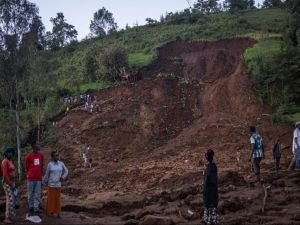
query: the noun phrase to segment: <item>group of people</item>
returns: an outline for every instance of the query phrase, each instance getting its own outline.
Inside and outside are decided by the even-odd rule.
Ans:
[[[204,208],[203,221],[207,224],[217,224],[218,222],[217,214],[218,198],[218,173],[216,164],[213,160],[214,156],[214,151],[209,148],[205,154],[205,158],[207,159],[208,163],[205,170],[203,172],[203,179],[204,183],[203,188],[203,200]],[[250,126],[250,138],[251,148],[249,160],[256,176],[256,181],[260,183],[261,179],[260,174],[260,165],[261,161],[265,158],[265,150],[262,137],[256,130],[256,126]],[[300,169],[300,121],[295,123],[295,129],[293,133],[293,153],[294,157],[288,169]],[[282,150],[279,138],[274,143],[272,151],[274,160],[275,161],[276,175],[278,175],[280,167],[280,162]],[[240,155],[238,154],[237,158],[239,159]]]
[[[61,208],[61,182],[67,178],[68,170],[64,163],[59,160],[58,153],[54,151],[51,152],[51,161],[49,162],[45,173],[43,173],[44,161],[44,155],[40,151],[40,147],[36,144],[32,144],[32,152],[28,153],[24,162],[27,175],[28,208],[28,212],[29,216],[37,215],[43,211],[42,197],[41,199],[43,185],[47,185],[47,206],[46,211],[47,215],[51,215],[55,214],[60,218]],[[13,161],[13,155],[15,152],[15,148],[7,148],[3,154],[4,159],[1,164],[2,176],[3,176],[2,183],[6,197],[6,207],[4,223],[11,223],[16,215],[17,202],[17,196],[14,194],[17,189],[15,181],[16,171]]]
[[[73,96],[75,97],[69,96],[65,96],[61,98],[61,103],[64,104],[75,104],[77,103],[84,104],[84,109],[87,111],[91,112],[100,113],[100,107],[97,103],[96,105],[96,96],[93,96],[89,94],[81,94],[78,96]],[[70,108],[68,105],[66,108],[66,114],[69,112]]]
[[[96,105],[96,96],[93,97],[88,94],[85,101],[84,108],[87,111],[91,112],[100,113],[100,107],[97,103]]]

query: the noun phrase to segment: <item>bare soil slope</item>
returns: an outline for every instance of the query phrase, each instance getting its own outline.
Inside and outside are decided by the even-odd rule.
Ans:
[[[142,71],[144,79],[134,83],[127,83],[95,92],[96,100],[101,107],[101,114],[85,112],[81,106],[74,108],[60,121],[57,128],[60,135],[61,155],[70,170],[69,180],[64,184],[64,206],[65,216],[59,223],[65,224],[142,224],[147,215],[167,216],[177,224],[200,224],[202,209],[201,185],[202,181],[201,172],[206,163],[204,159],[204,153],[207,148],[213,148],[216,153],[216,161],[219,168],[220,186],[220,220],[222,224],[300,224],[299,193],[299,174],[285,170],[291,157],[290,153],[291,129],[283,125],[272,123],[270,119],[271,109],[257,100],[250,80],[243,63],[243,51],[255,43],[251,39],[240,38],[219,40],[215,42],[187,42],[179,40],[167,44],[158,50],[158,58],[149,66]],[[257,126],[258,130],[263,136],[267,152],[262,165],[264,185],[272,185],[264,214],[261,210],[264,192],[262,187],[253,185],[250,169],[249,156],[250,149],[248,127],[253,124]],[[280,137],[284,146],[288,147],[283,153],[282,172],[279,178],[275,178],[271,148],[273,139]],[[93,168],[83,168],[83,160],[80,156],[81,145],[88,145],[92,148],[87,155],[93,160]],[[45,218],[49,224],[55,223],[54,219]],[[240,152],[241,160],[237,161],[237,152]]]

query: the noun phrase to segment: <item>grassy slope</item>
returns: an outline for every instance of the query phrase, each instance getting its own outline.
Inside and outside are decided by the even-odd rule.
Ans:
[[[117,43],[121,43],[127,47],[129,63],[132,66],[140,68],[150,63],[156,54],[156,48],[167,42],[174,40],[178,37],[187,40],[213,40],[221,38],[240,36],[245,36],[254,38],[258,40],[280,35],[287,25],[287,15],[286,11],[279,9],[265,9],[261,10],[256,10],[241,12],[237,14],[221,13],[213,14],[209,16],[197,15],[197,22],[192,24],[184,24],[174,25],[166,23],[158,23],[158,24],[132,28],[118,32],[117,34],[104,38],[99,38],[83,41],[77,45],[72,47],[68,47],[54,54],[57,58],[59,62],[58,68],[56,72],[61,78],[59,82],[60,86],[66,86],[65,76],[69,76],[71,70],[73,74],[78,74],[79,77],[83,75],[83,59],[88,49],[94,45],[105,47]]]

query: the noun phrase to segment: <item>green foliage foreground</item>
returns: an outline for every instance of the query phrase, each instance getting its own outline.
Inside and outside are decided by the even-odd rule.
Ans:
[[[297,115],[300,110],[300,80],[299,76],[300,72],[300,53],[299,49],[290,47],[291,48],[285,48],[284,43],[281,39],[269,39],[257,44],[252,48],[248,49],[245,54],[245,60],[253,79],[258,96],[262,101],[266,102],[275,108],[277,112],[274,116],[274,121],[280,121],[288,119],[294,121],[298,119]]]

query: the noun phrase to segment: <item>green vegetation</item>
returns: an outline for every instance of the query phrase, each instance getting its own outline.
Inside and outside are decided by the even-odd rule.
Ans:
[[[300,1],[287,1],[287,8],[289,12],[289,25],[287,30],[285,31],[282,39],[269,39],[259,43],[252,48],[247,50],[245,54],[245,59],[249,70],[252,76],[258,94],[262,101],[265,101],[276,109],[276,111],[272,118],[274,122],[295,121],[300,119],[300,76],[299,78],[300,70],[300,21]]]
[[[131,67],[140,68],[149,64],[152,60],[154,58],[153,55],[149,54],[141,53],[133,53],[128,55],[128,62]]]
[[[97,82],[84,84],[80,86],[80,93],[83,93],[89,90],[98,90],[111,86],[111,83],[107,81],[103,81],[101,82]]]
[[[294,122],[299,121],[300,121],[300,112],[297,113],[293,114],[292,114],[288,116],[288,118],[289,120]]]
[[[260,10],[241,11],[233,14],[228,12],[221,12],[208,15],[197,13],[189,13],[175,14],[167,18],[164,22],[152,24],[140,27],[133,27],[105,37],[86,40],[65,48],[53,53],[53,57],[59,62],[55,71],[59,78],[60,87],[69,88],[82,85],[82,83],[90,83],[89,75],[84,68],[86,56],[93,56],[102,53],[104,49],[117,44],[124,46],[128,55],[128,63],[130,68],[140,68],[150,63],[156,57],[156,49],[168,42],[174,40],[179,37],[185,40],[215,40],[221,38],[227,38],[240,36],[251,37],[259,40],[271,37],[281,36],[281,33],[288,27],[288,15],[286,11],[282,9],[262,9]],[[92,48],[93,53],[90,53]],[[96,79],[94,82],[100,80]],[[76,82],[81,83],[77,85]]]

